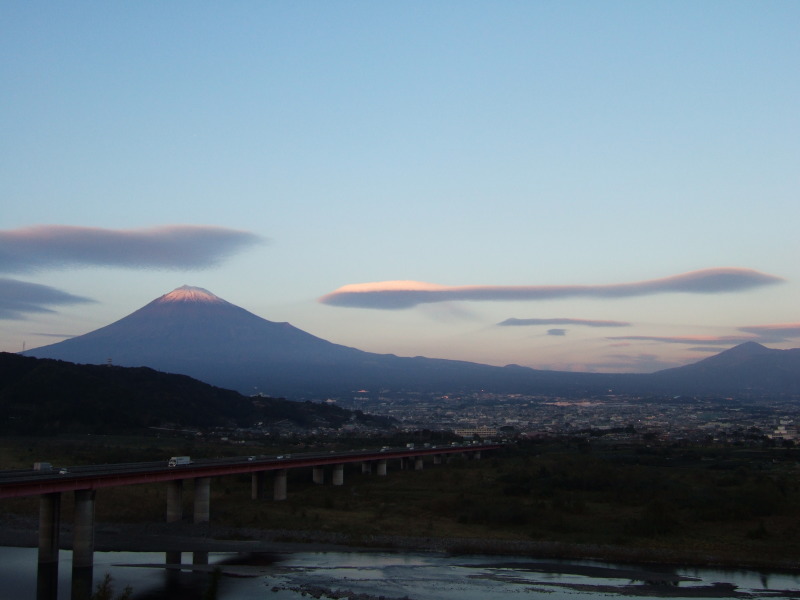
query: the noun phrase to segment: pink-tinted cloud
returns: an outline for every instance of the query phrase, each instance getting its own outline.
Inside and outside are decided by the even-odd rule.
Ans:
[[[747,333],[755,335],[761,340],[768,342],[784,341],[788,339],[796,338],[800,337],[800,323],[785,323],[781,324],[770,324],[753,326],[739,327],[738,330]]]
[[[594,327],[627,327],[632,325],[628,322],[603,320],[593,320],[569,318],[535,318],[527,319],[509,318],[497,324],[499,326],[538,326],[561,325],[576,325]]]
[[[614,354],[607,356],[605,361],[586,364],[587,371],[604,371],[621,372],[642,373],[653,372],[664,369],[677,366],[677,365],[670,361],[666,361],[661,357],[654,354],[641,353],[636,355]]]
[[[688,293],[713,294],[747,290],[784,281],[779,277],[744,268],[713,268],[686,273],[664,278],[630,283],[599,285],[540,286],[449,286],[413,281],[389,281],[346,285],[320,298],[321,303],[337,306],[382,309],[406,309],[420,304],[447,301],[522,301],[547,300],[577,297],[602,298],[619,298],[669,293]]]
[[[715,354],[720,352],[720,348],[712,346],[692,346],[694,347],[687,348],[686,351],[704,353]]]
[[[635,335],[633,336],[621,336],[607,337],[608,340],[645,341],[651,341],[665,343],[697,345],[715,345],[724,346],[733,345],[749,341],[758,341],[752,336],[655,336]]]
[[[773,343],[786,341],[793,338],[800,338],[800,323],[784,323],[782,324],[771,324],[752,326],[738,327],[737,330],[748,335],[732,336],[617,336],[605,338],[609,340],[644,341],[651,341],[665,343],[686,344],[694,346],[693,351],[705,350],[717,346],[733,345],[749,341],[753,341],[761,343]]]
[[[0,272],[19,273],[71,267],[93,266],[144,269],[182,270],[210,268],[246,247],[266,241],[259,236],[249,232],[213,226],[175,225],[138,229],[118,230],[76,226],[43,225],[13,230],[0,231]]]
[[[23,319],[25,314],[32,313],[51,313],[56,311],[48,307],[95,302],[88,298],[73,295],[45,285],[31,283],[5,278],[0,278],[0,319]]]

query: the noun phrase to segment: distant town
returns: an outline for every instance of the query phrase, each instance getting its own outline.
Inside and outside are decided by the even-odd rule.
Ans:
[[[740,400],[729,398],[682,397],[654,398],[609,394],[605,396],[582,399],[543,396],[507,395],[483,392],[470,394],[448,395],[416,393],[383,395],[375,398],[364,393],[348,398],[330,399],[325,402],[351,410],[393,419],[399,431],[409,433],[430,432],[457,438],[493,440],[566,436],[607,441],[691,444],[767,445],[793,447],[800,436],[800,405],[797,398]],[[351,422],[336,430],[319,428],[310,432],[324,435],[386,435],[386,430]],[[303,433],[287,422],[272,424],[263,430],[237,431],[240,437],[250,438],[269,431],[272,435],[285,436]]]

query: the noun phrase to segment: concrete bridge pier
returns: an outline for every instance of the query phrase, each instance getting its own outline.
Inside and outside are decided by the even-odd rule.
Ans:
[[[361,470],[362,474],[364,474],[368,475],[372,473],[372,463],[369,461],[364,461],[361,465]]]
[[[92,594],[95,502],[96,490],[75,490],[75,497],[73,536],[72,581],[72,600],[89,600]]]
[[[183,480],[172,480],[167,483],[167,507],[166,522],[176,522],[182,520],[182,507],[183,485]]]
[[[165,551],[165,563],[168,565],[180,565],[182,562],[182,551]],[[173,573],[173,570],[168,570],[168,573]]]
[[[165,586],[170,594],[173,590],[178,590],[181,570],[178,568],[167,568],[164,570],[165,582]],[[166,557],[165,564],[169,566],[172,565],[181,565],[182,561],[182,552],[178,551],[166,551]],[[177,597],[177,592],[175,594]]]
[[[39,531],[38,566],[37,571],[37,600],[57,600],[58,567],[60,524],[61,492],[44,494],[40,498]]]
[[[473,456],[474,460],[480,460],[481,458],[481,452],[478,450],[473,453]]]
[[[287,500],[287,469],[282,469],[275,472],[274,479],[274,500],[278,501]]]
[[[344,481],[344,464],[338,464],[333,466],[332,481],[332,485],[337,486],[343,485]]]
[[[378,476],[387,476],[387,459],[379,459],[377,463],[376,471]]]
[[[313,483],[320,485],[324,484],[324,468],[320,466],[314,466],[312,473],[312,479]]]
[[[266,479],[266,472],[262,471],[252,473],[251,478],[251,499],[256,500],[260,500],[265,497]]]
[[[442,463],[442,455],[438,454],[433,456],[433,464],[436,465],[441,465]]]
[[[415,457],[414,462],[414,469],[417,470],[423,470],[424,466],[424,464],[423,457],[419,456],[420,457]]]
[[[210,489],[211,477],[194,478],[194,512],[193,519],[194,523],[207,523],[210,519]]]

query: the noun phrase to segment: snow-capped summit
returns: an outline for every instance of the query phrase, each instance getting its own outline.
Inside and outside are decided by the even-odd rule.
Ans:
[[[160,302],[204,302],[221,303],[225,301],[204,288],[186,285],[184,285],[162,296],[155,301]]]

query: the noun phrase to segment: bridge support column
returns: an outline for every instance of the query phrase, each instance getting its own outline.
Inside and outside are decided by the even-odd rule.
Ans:
[[[182,562],[182,551],[166,551],[165,554],[165,563],[168,565],[180,565]],[[177,571],[168,571],[168,578],[175,578],[177,575]]]
[[[481,458],[481,452],[479,451],[477,451],[473,453],[473,456],[474,460],[480,460]]]
[[[174,522],[182,520],[182,502],[183,480],[172,480],[167,483],[167,511],[166,518],[167,522]]]
[[[275,471],[274,480],[274,501],[287,500],[287,472],[286,468],[281,470]]]
[[[251,478],[251,499],[256,500],[260,500],[265,497],[266,477],[266,472],[262,471],[252,473]]]
[[[433,464],[436,465],[441,465],[442,463],[442,456],[438,454],[433,456]]]
[[[424,462],[422,457],[415,457],[414,464],[414,469],[417,470],[423,470],[424,466]]]
[[[403,457],[399,459],[399,462],[400,470],[405,470],[407,467],[407,459],[404,457]]]
[[[72,585],[72,600],[88,600],[92,593],[93,563],[94,539],[95,490],[76,490],[75,495],[74,520],[73,529]]]
[[[362,474],[367,474],[367,475],[372,473],[372,463],[369,461],[364,461],[361,465],[361,470]]]
[[[343,485],[344,481],[344,473],[343,475],[344,468],[344,464],[338,464],[333,467],[332,481],[332,485],[339,486]]]
[[[43,494],[40,498],[38,563],[37,574],[37,600],[56,600],[57,596],[59,542],[60,524],[61,492]]]
[[[320,466],[318,467],[313,467],[312,475],[312,479],[313,483],[320,485],[324,484],[324,468]]]
[[[194,513],[193,517],[194,523],[205,523],[210,521],[210,489],[211,477],[194,478]]]
[[[387,474],[387,460],[385,459],[381,459],[377,461],[377,475],[380,476],[386,476]]]

